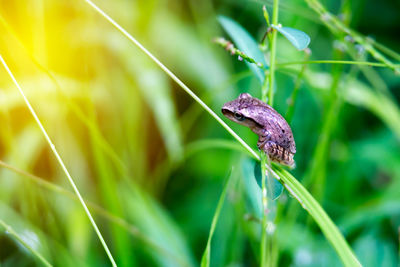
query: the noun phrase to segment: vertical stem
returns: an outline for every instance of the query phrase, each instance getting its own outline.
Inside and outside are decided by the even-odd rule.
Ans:
[[[260,154],[261,161],[261,165],[262,185],[262,204],[263,208],[262,213],[261,234],[260,255],[261,255],[260,266],[262,267],[267,266],[267,230],[266,232],[267,227],[267,223],[268,203],[267,193],[266,182],[266,164],[264,163],[270,162],[266,159],[268,158],[262,150]]]
[[[260,266],[262,267],[267,266],[267,252],[268,254],[267,245],[267,230],[266,232],[267,224],[268,198],[267,197],[266,174],[266,165],[268,161],[268,158],[264,151],[261,150],[260,153],[261,168],[262,182],[261,180],[262,188],[262,211],[261,232],[260,255]],[[265,72],[265,78],[264,83],[261,89],[261,93],[262,97],[261,98],[263,102],[266,102],[268,98],[269,75],[268,72]]]
[[[266,165],[268,161],[268,157],[266,156],[265,152],[261,150],[260,152],[261,170],[262,179],[261,183],[262,187],[262,211],[261,232],[260,255],[260,266],[262,267],[267,266],[267,260],[266,262],[267,256],[267,233],[266,229],[267,225],[268,198],[267,198],[266,175]],[[268,97],[269,75],[267,71],[265,73],[265,79],[263,85],[261,89],[261,98],[263,102],[267,102]]]
[[[270,167],[270,162],[268,156],[261,150],[261,162],[262,184],[262,200],[263,208],[262,227],[262,231],[260,249],[261,257],[260,266],[272,266],[274,265],[272,257],[273,244],[267,240],[267,228],[268,220],[267,216],[268,212],[268,200],[267,196],[266,175],[266,163]],[[273,91],[275,68],[276,40],[277,32],[278,31],[274,30],[272,32],[272,36],[270,39],[270,62],[269,71],[265,75],[265,81],[262,87],[262,101],[267,102],[267,99],[269,105],[273,106]],[[278,19],[278,12],[279,0],[274,0],[273,5],[273,9],[272,24],[277,25]],[[269,245],[267,249],[267,242]]]
[[[268,103],[271,107],[273,104],[273,87],[275,75],[275,63],[276,49],[276,45],[277,31],[273,29],[270,47],[270,51],[269,82],[268,99]],[[274,0],[273,3],[273,9],[272,24],[277,25],[278,23],[278,12],[279,0]]]

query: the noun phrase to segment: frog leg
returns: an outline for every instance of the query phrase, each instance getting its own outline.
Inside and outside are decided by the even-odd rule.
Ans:
[[[267,153],[266,146],[267,142],[270,142],[271,138],[271,134],[267,131],[263,131],[262,135],[259,135],[259,138],[257,143],[257,147],[261,150],[262,150]]]
[[[263,147],[263,151],[267,154],[272,161],[274,161],[290,166],[294,166],[293,154],[288,151],[281,146],[277,145],[275,142],[271,141],[267,141],[264,145]]]
[[[279,159],[282,157],[283,152],[283,148],[279,146],[274,142],[273,141],[269,141],[264,144],[264,150],[270,158],[270,159],[274,160]]]

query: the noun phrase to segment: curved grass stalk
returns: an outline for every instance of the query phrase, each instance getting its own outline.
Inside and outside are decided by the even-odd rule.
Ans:
[[[26,248],[34,255],[36,256],[41,263],[45,266],[52,267],[50,266],[54,266],[48,262],[43,256],[40,252],[37,251],[31,246],[26,242],[24,240],[17,232],[15,232],[13,228],[2,220],[1,218],[0,221],[0,226],[1,226],[12,236],[16,239],[17,239],[20,244],[21,244]]]
[[[266,163],[265,167],[277,180],[281,182],[290,193],[315,220],[328,240],[335,249],[345,266],[361,266],[359,262],[341,233],[326,213],[318,203],[304,187],[289,173],[280,167],[275,166],[274,169]],[[256,159],[260,161],[259,155],[242,139],[210,108],[188,87],[162,63],[139,42],[109,16],[92,2],[89,0],[85,0],[86,2],[108,21],[135,45],[147,55],[172,79],[187,93],[197,102],[226,130]]]
[[[117,266],[109,249],[100,231],[84,201],[73,179],[65,165],[55,146],[51,140],[40,120],[37,115],[14,76],[2,56],[0,54],[0,60],[9,75],[18,89],[26,104],[26,105],[34,118],[44,136],[50,147],[52,151],[60,165],[68,179],[83,208],[93,227],[109,259],[113,266]]]

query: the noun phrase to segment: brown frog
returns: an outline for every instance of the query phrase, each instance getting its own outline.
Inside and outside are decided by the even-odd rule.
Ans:
[[[259,136],[257,145],[259,149],[263,150],[269,157],[273,161],[293,167],[294,163],[293,157],[296,152],[296,147],[291,128],[283,117],[269,105],[247,93],[241,93],[238,98],[232,101],[225,103],[222,109],[222,113],[230,120],[248,127]]]

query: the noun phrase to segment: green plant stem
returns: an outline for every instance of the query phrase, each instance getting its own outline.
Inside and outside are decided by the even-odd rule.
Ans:
[[[267,67],[262,64],[263,63],[257,62],[252,58],[247,55],[235,47],[232,42],[220,37],[213,39],[213,42],[219,45],[229,52],[232,56],[238,56],[238,60],[243,61],[243,60],[249,63],[251,63],[255,64],[262,69],[267,69]]]
[[[364,61],[354,61],[334,60],[308,60],[306,61],[294,61],[281,63],[277,63],[276,66],[277,68],[281,68],[292,65],[316,64],[338,64],[357,65],[365,65],[375,67],[387,67],[384,63],[380,63]],[[398,64],[395,66],[400,67]]]
[[[270,58],[269,75],[269,79],[268,100],[268,104],[273,107],[273,87],[275,75],[275,71],[276,51],[276,47],[277,31],[273,29],[272,33],[270,47]],[[278,23],[278,14],[279,0],[274,0],[273,5],[272,25],[277,25]]]
[[[345,64],[353,64],[359,66],[359,67],[367,80],[374,88],[380,91],[386,96],[393,99],[393,97],[390,91],[385,83],[376,70],[369,67],[386,67],[386,64],[382,63],[371,62],[363,61],[361,60],[366,58],[366,55],[360,55],[356,50],[352,42],[346,41],[344,37],[346,35],[341,31],[335,30],[334,26],[328,23],[327,25],[331,30],[338,40],[342,40],[346,47],[348,53],[354,61],[345,61]],[[365,38],[365,40],[368,44],[373,42],[379,50],[379,46],[384,49],[386,48],[390,52],[391,50],[379,44],[373,40],[369,38]],[[342,23],[344,28],[348,26],[344,23]],[[395,67],[400,67],[398,63]],[[342,61],[336,61],[339,62],[344,62]],[[360,57],[363,56],[363,58]]]
[[[52,151],[60,165],[79,200],[100,241],[110,261],[113,266],[117,266],[113,257],[103,237],[83,199],[73,179],[65,165],[55,146],[51,140],[39,118],[30,103],[16,79],[3,58],[0,54],[0,60],[15,85],[23,98],[25,103],[44,136]]]
[[[17,232],[15,232],[13,228],[2,220],[0,218],[0,225],[12,236],[22,245],[29,250],[32,254],[36,256],[39,261],[45,266],[54,266],[48,262],[40,253],[33,248],[26,242],[24,240]]]
[[[390,92],[385,83],[379,75],[374,69],[367,67],[387,67],[386,63],[381,63],[364,61],[360,61],[360,56],[357,52],[354,46],[351,42],[344,40],[344,36],[350,29],[342,31],[337,30],[332,23],[325,23],[331,31],[336,37],[338,39],[343,41],[346,45],[348,54],[355,60],[353,61],[331,60],[308,61],[307,63],[320,63],[341,64],[345,64],[358,65],[363,73],[365,77],[374,88],[381,91],[387,96],[393,98]],[[392,57],[396,59],[400,58],[400,55],[386,47],[367,37],[368,38],[363,37],[367,44],[373,43],[377,48],[382,50]],[[326,10],[321,5],[318,9],[319,3],[313,5],[318,13],[322,16]],[[342,24],[342,28],[347,28],[346,24],[340,21],[338,23]],[[399,64],[394,64],[394,67],[399,68],[400,66]],[[283,63],[282,66],[286,66],[286,63]],[[327,17],[333,16],[331,14]],[[339,20],[336,17],[335,20]]]
[[[273,260],[270,253],[273,249],[274,244],[272,242],[268,242],[268,234],[267,230],[268,218],[267,219],[268,211],[268,196],[267,198],[266,172],[267,170],[265,166],[270,166],[270,162],[268,157],[263,150],[260,155],[261,161],[262,187],[262,200],[263,210],[261,228],[262,226],[260,249],[261,260],[260,261],[260,266],[273,266]],[[273,104],[273,92],[275,72],[276,45],[277,31],[273,29],[271,38],[268,38],[270,45],[270,62],[269,69],[266,73],[265,81],[261,89],[262,93],[262,101],[266,102],[268,99],[268,103],[271,107]],[[272,24],[277,25],[278,23],[279,0],[274,0],[273,7]],[[269,24],[269,16],[264,7],[264,16],[266,20],[267,24]],[[272,177],[268,177],[268,179],[272,179]]]
[[[374,40],[371,40],[373,44],[376,48],[380,50],[384,53],[396,60],[399,61],[400,61],[400,54],[385,46],[379,43]]]
[[[368,65],[360,65],[359,67],[365,77],[368,81],[376,90],[380,91],[387,96],[393,99],[393,97],[390,91],[385,82],[375,70]],[[350,56],[355,60],[359,59],[360,55],[355,50],[354,46],[347,44],[347,51]],[[340,35],[336,37],[340,38]]]
[[[267,160],[268,156],[262,151],[260,152],[261,164],[262,186],[262,204],[263,208],[262,212],[261,233],[260,254],[261,255],[260,264],[261,267],[267,266],[267,259],[270,259],[267,248],[267,225],[268,203],[267,193],[266,178],[266,168],[265,166],[270,163]]]
[[[267,164],[264,164],[266,168],[273,177],[283,184],[283,185],[290,193],[309,213],[315,220],[328,240],[335,249],[345,266],[361,266],[348,244],[345,240],[343,236],[322,208],[305,188],[290,174],[278,166],[271,167]],[[84,0],[93,8],[108,21],[134,44],[147,55],[190,96],[197,102],[229,133],[246,149],[251,156],[260,161],[259,155],[242,139],[210,108],[188,87],[174,74],[152,54],[131,35],[92,2],[89,0]]]
[[[355,42],[359,44],[373,57],[377,60],[381,62],[394,71],[397,72],[399,71],[399,65],[394,64],[372,46],[365,37],[348,27],[339,19],[335,16],[329,12],[327,10],[318,0],[305,0],[309,6],[313,10],[320,15],[322,21],[330,30],[334,31],[338,31],[346,34],[350,36]]]
[[[263,150],[260,151],[261,171],[261,175],[262,179],[261,183],[262,189],[262,209],[261,230],[260,253],[260,266],[262,267],[267,266],[267,260],[270,259],[270,255],[268,255],[267,244],[268,241],[267,236],[267,230],[266,232],[267,224],[268,202],[267,194],[266,173],[266,165],[270,166],[269,164],[268,157]],[[262,97],[261,98],[263,102],[267,102],[268,96],[269,74],[268,70],[265,73],[265,79],[263,85],[261,89],[261,93]]]

